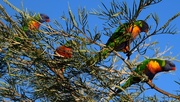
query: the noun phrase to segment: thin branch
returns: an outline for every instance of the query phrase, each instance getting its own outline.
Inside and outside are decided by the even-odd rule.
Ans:
[[[175,95],[167,92],[157,87],[149,80],[147,81],[149,82],[146,82],[150,87],[165,95],[169,97],[176,98],[174,99],[180,100],[180,96]]]

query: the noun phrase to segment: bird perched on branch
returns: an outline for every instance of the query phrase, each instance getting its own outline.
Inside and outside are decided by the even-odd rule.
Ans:
[[[73,49],[70,47],[69,46],[70,41],[69,41],[64,45],[60,46],[56,49],[55,54],[56,55],[55,58],[59,58],[58,59],[60,58],[63,59],[67,59],[72,58],[73,54]],[[58,63],[58,67],[61,66],[64,68],[61,68],[61,71],[64,72],[65,68],[63,67],[65,64],[66,63]]]
[[[36,34],[39,29],[39,28],[41,24],[41,23],[46,22],[50,22],[50,19],[47,15],[43,14],[37,14],[34,16],[29,16],[29,14],[23,14],[25,13],[21,14],[22,16],[22,20],[20,22],[22,26],[22,31],[24,31],[24,33],[21,33],[23,36],[19,35],[15,35],[15,36],[14,40],[19,43],[18,44],[22,43],[21,44],[29,46],[30,43],[31,45],[31,41],[29,40],[24,39],[24,35],[25,37],[32,38],[33,38],[33,34]]]
[[[119,26],[112,35],[107,42],[105,47],[94,57],[89,61],[88,60],[88,65],[92,65],[102,60],[103,59],[107,58],[109,55],[113,50],[118,51],[120,51],[125,53],[129,52],[129,46],[132,41],[142,32],[146,32],[147,33],[149,29],[149,28],[148,24],[144,21],[143,20],[139,20],[134,22],[129,23],[125,23]]]
[[[38,14],[32,17],[27,17],[29,18],[25,21],[23,22],[25,22],[23,26],[23,30],[26,32],[30,30],[38,30],[41,24],[41,23],[46,22],[50,22],[50,19],[47,15],[43,14]]]
[[[160,72],[165,72],[172,71],[176,70],[175,64],[172,62],[168,60],[156,59],[147,59],[145,60],[139,64],[135,70],[134,70],[138,75],[142,76],[143,74],[147,76],[150,81],[152,81],[155,75]],[[135,75],[130,75],[128,79],[122,87],[124,89],[128,88],[129,87],[133,84],[138,83],[141,81],[141,78]],[[119,89],[115,92],[118,93],[122,91],[122,90]]]
[[[21,23],[22,23],[23,29],[26,33],[27,31],[32,30],[38,30],[41,24],[41,23],[45,22],[49,22],[50,20],[50,19],[47,15],[43,14],[38,14],[34,16],[33,17],[28,14],[30,13],[27,13],[19,9],[13,5],[7,0],[4,0],[5,4],[6,3],[21,15],[22,15],[23,19]]]
[[[73,52],[72,48],[68,47],[64,45],[61,46],[60,46],[56,49],[55,53],[58,57],[67,59],[72,57],[72,52]]]

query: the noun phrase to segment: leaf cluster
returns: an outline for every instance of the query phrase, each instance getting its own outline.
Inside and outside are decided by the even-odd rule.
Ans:
[[[99,62],[95,65],[91,66],[86,63],[88,61],[98,53],[98,49],[105,46],[101,40],[101,37],[106,35],[111,36],[112,32],[111,29],[115,27],[119,26],[125,22],[134,22],[141,13],[141,11],[152,5],[160,3],[163,0],[147,0],[133,1],[132,5],[130,5],[125,2],[120,2],[113,0],[110,4],[110,8],[102,2],[102,7],[98,10],[93,9],[91,13],[87,12],[85,8],[79,8],[75,14],[69,6],[68,10],[68,14],[64,13],[61,17],[61,21],[55,20],[53,26],[46,24],[42,24],[41,30],[26,32],[22,29],[25,23],[26,25],[28,18],[34,17],[35,13],[30,14],[27,12],[18,9],[6,0],[4,0],[8,5],[18,12],[14,19],[12,19],[1,5],[0,6],[0,28],[0,79],[3,79],[0,82],[0,98],[3,102],[7,98],[12,101],[34,101],[38,100],[43,101],[63,102],[70,101],[83,101],[88,100],[93,102],[96,101],[131,101],[135,100],[140,101],[156,101],[159,99],[155,96],[151,97],[144,96],[140,97],[141,93],[146,91],[142,84],[139,84],[139,87],[127,93],[126,91],[115,96],[113,96],[115,87],[118,87],[129,74],[131,72],[136,75],[133,70],[137,65],[140,58],[139,57],[145,56],[150,47],[154,47],[158,42],[154,42],[146,43],[147,39],[154,35],[167,34],[177,34],[175,26],[171,26],[171,22],[175,19],[180,16],[179,12],[165,22],[162,26],[159,26],[159,19],[157,14],[150,14],[145,17],[145,21],[151,19],[157,24],[154,26],[150,26],[151,33],[146,34],[142,34],[134,41],[130,52],[123,56],[121,56],[118,52],[114,51],[106,60]],[[73,57],[68,59],[60,58],[54,54],[57,47],[67,44],[67,41],[69,46],[73,49]],[[103,30],[104,30],[105,34],[99,31],[98,27],[90,28],[88,19],[90,14],[95,15],[105,22]],[[126,57],[132,58],[135,51],[139,54],[131,61],[126,59]],[[174,96],[172,100],[177,100]],[[164,100],[168,98],[166,97],[161,99]],[[34,35],[29,37],[28,34]],[[157,56],[160,52],[155,53]],[[63,23],[59,22],[63,21]]]

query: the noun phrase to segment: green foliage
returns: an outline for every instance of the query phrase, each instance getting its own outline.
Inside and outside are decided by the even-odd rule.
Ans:
[[[31,30],[32,37],[28,37],[27,33],[22,30],[23,23],[27,23],[26,17],[33,17],[34,14],[30,14],[27,12],[18,9],[6,0],[3,0],[18,13],[13,20],[4,8],[0,4],[0,62],[0,100],[3,101],[7,100],[14,101],[37,101],[35,100],[44,101],[60,102],[75,101],[85,101],[89,100],[90,102],[103,101],[133,101],[131,100],[140,101],[162,101],[168,98],[168,99],[176,102],[179,98],[170,98],[166,95],[165,98],[160,99],[155,95],[151,97],[146,96],[142,96],[142,93],[146,91],[141,83],[136,89],[129,92],[125,90],[121,93],[113,97],[115,86],[119,86],[130,73],[139,76],[133,70],[139,62],[140,58],[144,57],[149,49],[154,47],[158,42],[152,42],[146,43],[147,39],[154,35],[163,34],[176,34],[177,32],[175,28],[170,23],[175,19],[180,16],[180,12],[176,14],[164,23],[163,26],[159,26],[159,19],[157,14],[150,14],[145,17],[145,20],[153,19],[156,24],[153,30],[151,30],[152,33],[145,34],[143,33],[134,41],[132,47],[128,56],[138,53],[136,58],[134,58],[130,61],[126,60],[126,56],[122,56],[115,51],[106,59],[92,66],[88,66],[86,62],[98,54],[98,49],[106,46],[102,43],[101,38],[106,35],[111,36],[112,32],[111,29],[117,27],[125,22],[134,22],[141,13],[141,11],[148,7],[154,7],[150,5],[159,4],[162,0],[134,0],[133,5],[129,5],[125,2],[118,2],[114,0],[110,3],[110,8],[102,2],[102,7],[98,10],[94,10],[89,14],[85,8],[78,9],[78,12],[73,12],[69,6],[68,11],[68,15],[62,15],[61,20],[65,22],[63,24],[56,20],[53,22],[55,27],[53,28],[50,26],[44,24],[40,30],[35,32]],[[71,46],[73,50],[73,57],[69,59],[57,58],[54,52],[57,47],[66,44],[68,41],[68,46]],[[90,14],[99,17],[104,23],[104,32],[102,32],[96,27],[90,27],[88,20]],[[154,53],[156,55],[161,52]],[[62,69],[66,69],[63,73]]]

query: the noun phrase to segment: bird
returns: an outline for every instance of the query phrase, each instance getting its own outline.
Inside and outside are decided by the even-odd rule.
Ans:
[[[50,20],[49,16],[48,16],[45,14],[38,14],[32,17],[28,17],[28,18],[23,25],[23,30],[26,32],[34,30],[38,30],[41,24],[42,23],[46,22],[50,22]]]
[[[129,46],[132,41],[142,32],[143,32],[147,33],[149,29],[149,27],[148,25],[145,21],[141,20],[137,20],[137,21],[130,23],[125,23],[119,26],[108,40],[105,47],[101,49],[101,51],[96,54],[98,55],[96,55],[86,63],[89,65],[93,65],[98,62],[102,60],[103,59],[107,58],[109,55],[113,50],[122,52],[127,53],[129,50]]]
[[[60,46],[56,49],[55,54],[60,58],[69,59],[67,58],[72,58],[72,52],[73,52],[72,48],[68,47],[64,45],[63,45],[61,46]]]
[[[21,34],[23,35],[15,34],[14,40],[18,43],[15,45],[23,44],[25,46],[30,46],[32,42],[31,40],[24,39],[24,37],[29,38],[34,38],[33,35],[36,34],[39,29],[39,28],[41,24],[41,23],[46,22],[50,22],[50,18],[46,15],[45,14],[41,14],[39,13],[33,16],[28,15],[30,14],[23,14],[25,13],[21,14],[22,16],[22,20],[20,22],[22,27],[21,27],[23,32]]]
[[[176,66],[175,65],[172,61],[160,59],[145,59],[144,61],[140,63],[134,71],[135,72],[139,75],[146,75],[147,77],[150,81],[151,83],[153,79],[157,73],[164,72],[174,71],[176,70]],[[141,81],[141,77],[140,79],[139,77],[134,75],[130,75],[128,79],[127,80],[123,86],[122,84],[122,89],[124,89],[124,90],[132,85],[140,82]],[[116,92],[117,93],[119,93],[123,90],[118,89]]]
[[[73,49],[69,46],[67,45],[71,42],[70,41],[65,44],[58,47],[57,48],[55,51],[55,56],[56,54],[55,59],[68,59],[73,57]],[[62,73],[64,73],[65,69],[64,67],[65,63],[59,62],[61,63],[57,63],[58,67],[62,67],[61,70]]]

